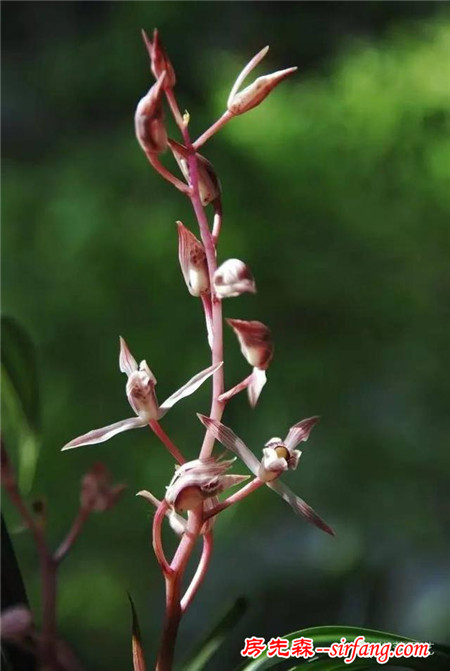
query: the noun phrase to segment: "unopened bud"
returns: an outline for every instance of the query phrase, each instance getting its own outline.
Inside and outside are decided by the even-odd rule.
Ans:
[[[273,354],[273,345],[269,328],[259,321],[247,321],[236,319],[227,319],[228,324],[232,327],[239,340],[241,351],[243,355],[251,366],[263,370],[267,369],[272,358]]]
[[[297,70],[297,67],[291,67],[271,74],[259,77],[251,84],[241,91],[230,96],[227,106],[230,113],[234,115],[240,115],[252,109],[260,104],[281,81]]]
[[[178,233],[179,249],[178,247],[180,265],[184,279],[190,294],[194,296],[198,297],[203,293],[209,292],[210,286],[208,269],[204,247],[191,231],[184,226],[182,222],[177,221]]]
[[[235,297],[245,292],[256,293],[256,288],[254,279],[250,270],[247,265],[238,259],[227,259],[216,271],[214,275],[214,286],[215,292],[220,298]]]
[[[166,72],[166,77],[164,83],[164,88],[173,88],[176,82],[175,72],[171,63],[163,46],[157,29],[154,29],[153,36],[153,44],[150,40],[144,30],[142,30],[142,34],[151,62],[151,70],[157,80],[163,72]]]
[[[167,147],[167,135],[163,119],[162,94],[162,87],[166,77],[166,72],[163,72],[156,82],[139,102],[136,109],[135,116],[135,131],[138,142],[144,151],[148,153],[162,153]]]
[[[28,608],[22,605],[19,605],[8,608],[2,612],[0,621],[1,633],[1,638],[5,640],[14,641],[19,641],[25,637],[30,631],[32,627],[32,615]]]
[[[198,183],[200,197],[203,207],[212,202],[221,194],[220,185],[212,164],[204,157],[196,152],[197,165]],[[187,182],[192,187],[188,162],[189,152],[185,146],[173,140],[169,139],[168,144],[179,166],[181,171]]]
[[[101,512],[108,510],[115,504],[125,488],[125,485],[120,485],[110,486],[110,475],[104,465],[100,463],[96,463],[88,473],[86,473],[82,480],[82,485],[80,499],[81,507],[86,510]]]

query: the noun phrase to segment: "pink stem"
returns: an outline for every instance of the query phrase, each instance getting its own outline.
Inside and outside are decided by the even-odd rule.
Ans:
[[[242,500],[254,491],[261,487],[265,483],[256,477],[249,483],[243,487],[237,492],[226,499],[212,509],[204,513],[204,521],[205,521],[232,505]]]
[[[170,439],[160,425],[157,420],[149,420],[149,426],[165,446],[174,458],[178,463],[182,464],[186,462],[186,460],[183,456],[179,450],[175,445]]]
[[[213,338],[212,353],[212,365],[219,363],[223,360],[222,302],[214,295],[213,284],[213,278],[217,265],[215,244],[208,225],[208,221],[200,198],[199,189],[198,168],[196,154],[191,142],[187,126],[183,122],[180,127],[186,147],[190,153],[188,160],[189,173],[192,190],[190,198],[199,226],[202,240],[205,250],[208,267],[211,291],[212,311],[212,334]],[[213,374],[213,398],[209,417],[220,421],[225,405],[217,399],[223,392],[224,383],[222,366]],[[200,458],[206,458],[210,456],[215,442],[212,433],[207,430],[200,454]],[[178,105],[172,89],[164,91],[176,119],[176,109],[180,117]]]
[[[203,525],[203,506],[189,513],[186,532],[181,539],[168,571],[167,562],[164,555],[161,542],[161,525],[165,510],[161,505],[156,514],[153,529],[153,541],[156,554],[165,574],[166,582],[166,612],[162,640],[158,656],[157,671],[169,671],[172,667],[176,637],[182,614],[181,601],[181,583],[185,569]],[[221,363],[223,359],[222,309],[220,300],[214,296],[213,279],[217,267],[216,254],[216,242],[209,228],[208,221],[200,198],[197,156],[191,142],[187,126],[182,117],[172,89],[166,89],[165,94],[174,117],[182,133],[185,145],[189,152],[188,163],[190,187],[189,196],[198,222],[207,260],[211,288],[210,307],[203,301],[206,319],[210,319],[211,335],[212,364]],[[210,416],[220,421],[225,406],[217,399],[223,391],[223,366],[213,374],[213,394]],[[200,454],[201,459],[210,456],[214,445],[214,437],[207,431]],[[199,566],[194,577],[195,581],[191,591],[191,596],[197,590],[205,574],[206,566]],[[168,445],[167,440],[158,433],[173,455],[173,444]],[[216,234],[220,229],[220,213],[216,222]],[[216,211],[221,213],[220,204]]]
[[[200,147],[211,137],[221,129],[234,115],[227,110],[223,114],[220,118],[209,127],[193,144],[193,146],[196,151]]]
[[[156,667],[157,671],[171,671],[173,662],[175,643],[182,614],[180,599],[181,581],[188,561],[203,524],[202,517],[202,506],[190,512],[188,518],[188,532],[183,535],[170,567],[170,574],[166,574],[166,610],[163,634]]]
[[[67,535],[53,555],[53,559],[56,564],[60,564],[71,548],[82,531],[83,527],[91,512],[88,508],[80,508],[70,530]]]
[[[250,375],[234,387],[229,390],[221,395],[219,399],[223,402],[226,402],[232,398],[236,394],[244,390],[248,387],[252,380],[253,376],[251,373]]]
[[[211,557],[213,546],[213,536],[212,532],[208,532],[203,537],[203,548],[201,557],[196,571],[189,586],[186,590],[181,602],[181,611],[184,613],[191,603],[205,576],[208,568]]]
[[[157,559],[166,577],[170,576],[173,572],[166,558],[162,545],[161,533],[162,529],[162,524],[168,508],[167,502],[164,499],[158,507],[154,516],[152,531],[152,542],[154,551]]]
[[[146,155],[150,163],[159,174],[165,179],[172,184],[179,190],[184,194],[189,195],[190,190],[188,186],[169,172],[158,159],[155,154],[146,151]]]

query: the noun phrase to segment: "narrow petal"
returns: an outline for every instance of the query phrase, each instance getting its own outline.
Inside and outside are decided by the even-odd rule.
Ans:
[[[238,76],[230,92],[227,103],[228,108],[232,103],[233,99],[241,85],[246,78],[250,73],[258,64],[262,60],[269,50],[269,46],[266,46],[258,52],[246,65]]]
[[[305,501],[296,495],[283,483],[278,480],[267,483],[266,484],[283,498],[299,516],[306,518],[309,522],[331,535],[335,535],[334,531]]]
[[[80,446],[98,444],[108,440],[117,434],[132,429],[139,428],[145,426],[147,422],[139,417],[128,418],[107,426],[93,430],[83,435],[78,437],[71,441],[62,448],[62,451],[73,449]]]
[[[136,361],[132,355],[129,349],[125,340],[120,336],[120,346],[119,363],[120,371],[127,374],[129,377],[133,371],[134,372],[138,370],[138,366]]]
[[[208,430],[210,430],[215,439],[239,457],[256,476],[260,466],[260,462],[245,444],[232,430],[216,420],[212,419],[198,413],[199,419]]]
[[[248,386],[248,393],[249,403],[253,409],[256,405],[262,390],[265,385],[267,381],[266,371],[255,367],[253,371],[250,384]]]
[[[313,417],[305,419],[299,422],[290,428],[284,443],[290,452],[292,450],[301,442],[307,441],[310,434],[313,428],[320,418],[317,416],[313,416]]]
[[[196,375],[160,405],[161,417],[174,405],[183,398],[192,394],[217,370],[223,365],[223,361],[219,363],[209,367]]]

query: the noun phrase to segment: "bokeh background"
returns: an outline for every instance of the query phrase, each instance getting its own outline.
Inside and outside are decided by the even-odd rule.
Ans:
[[[59,614],[61,631],[92,670],[131,668],[127,589],[135,600],[149,657],[156,651],[162,619],[163,585],[150,548],[151,509],[133,494],[144,487],[161,497],[172,472],[172,461],[148,431],[126,433],[103,445],[62,454],[59,447],[76,435],[130,415],[117,362],[119,333],[125,336],[137,358],[146,358],[157,376],[161,400],[209,362],[200,304],[187,293],[177,262],[176,218],[195,226],[189,203],[151,170],[133,136],[133,108],[152,82],[139,29],[159,27],[178,74],[177,91],[182,107],[189,109],[194,136],[220,115],[233,80],[246,61],[266,43],[272,48],[258,74],[297,64],[300,70],[259,108],[233,121],[203,148],[222,180],[225,216],[219,256],[246,259],[255,274],[259,293],[225,302],[225,316],[261,320],[270,325],[277,345],[268,383],[254,412],[242,394],[229,404],[224,420],[255,449],[300,419],[318,413],[323,418],[305,447],[300,469],[285,479],[338,531],[334,540],[295,517],[283,502],[265,489],[222,516],[216,527],[215,552],[209,574],[182,627],[178,647],[179,666],[227,606],[242,594],[249,599],[249,609],[209,668],[227,671],[236,664],[245,635],[274,636],[307,626],[338,623],[385,629],[424,640],[447,640],[450,629],[449,515],[450,149],[450,13],[447,3],[339,2],[3,2],[3,312],[18,319],[36,344],[42,412],[41,449],[29,496],[47,499],[50,537],[55,544],[67,528],[78,503],[80,477],[98,459],[129,487],[117,509],[92,518],[61,571]],[[195,457],[203,432],[194,412],[209,410],[209,389],[205,388],[172,410],[163,426],[188,456]],[[33,606],[39,603],[38,570],[30,538],[22,533],[13,537]],[[232,333],[226,330],[226,382],[229,387],[249,372]],[[5,437],[15,460],[20,447],[17,428],[5,418]],[[20,521],[4,500],[8,524],[13,531]]]

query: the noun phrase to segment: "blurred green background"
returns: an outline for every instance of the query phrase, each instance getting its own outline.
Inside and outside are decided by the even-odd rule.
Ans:
[[[178,74],[179,103],[190,111],[192,133],[199,134],[222,113],[230,86],[247,60],[266,43],[272,48],[258,74],[297,64],[300,70],[259,108],[233,121],[203,148],[222,180],[225,216],[219,259],[235,256],[248,262],[255,275],[259,293],[224,302],[224,316],[262,320],[272,327],[276,348],[268,383],[254,412],[242,394],[229,404],[224,420],[255,449],[302,418],[318,413],[323,418],[306,445],[299,470],[285,478],[338,532],[335,540],[296,518],[282,501],[265,489],[221,516],[216,528],[214,557],[208,576],[182,626],[177,651],[181,661],[227,605],[242,594],[250,599],[250,609],[208,668],[227,671],[238,661],[244,636],[273,636],[311,625],[341,623],[385,629],[424,640],[447,640],[450,629],[449,521],[450,143],[450,13],[447,3],[169,2],[4,2],[3,13],[3,312],[18,319],[36,343],[42,408],[42,446],[30,497],[44,496],[49,506],[49,535],[55,545],[66,530],[77,507],[81,474],[100,459],[128,489],[117,509],[93,518],[61,570],[60,630],[92,670],[131,668],[127,589],[135,600],[149,657],[156,651],[162,619],[163,584],[150,547],[151,509],[133,494],[144,487],[161,497],[172,473],[172,461],[149,431],[129,432],[103,445],[60,454],[60,446],[78,434],[131,415],[118,366],[118,334],[124,335],[137,359],[146,358],[158,378],[161,401],[210,361],[199,303],[187,293],[177,262],[176,218],[196,230],[189,202],[151,171],[133,136],[133,109],[152,81],[139,29],[158,26]],[[186,454],[194,459],[203,432],[194,412],[209,410],[207,385],[164,418],[164,428]],[[38,605],[40,583],[31,538],[20,533],[13,537],[32,603]],[[230,330],[226,328],[226,385],[232,386],[250,371]],[[5,438],[15,460],[18,448],[17,427],[5,417]],[[3,501],[10,529],[18,527],[18,517]]]

